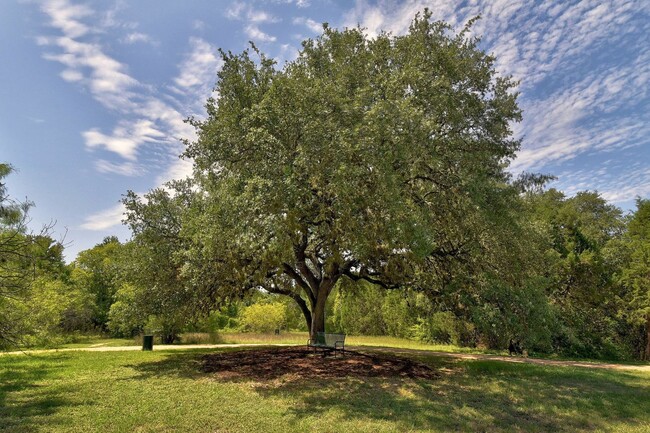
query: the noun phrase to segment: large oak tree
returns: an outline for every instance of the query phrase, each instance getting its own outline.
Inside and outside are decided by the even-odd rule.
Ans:
[[[513,81],[494,72],[494,58],[477,48],[478,40],[469,36],[469,26],[456,35],[448,24],[432,21],[428,11],[415,17],[406,35],[381,34],[371,39],[360,29],[335,30],[327,27],[319,38],[305,41],[297,58],[279,67],[255,48],[240,54],[222,53],[224,62],[215,89],[217,96],[207,101],[207,119],[191,121],[198,131],[198,139],[187,146],[186,155],[194,161],[197,194],[186,214],[182,233],[193,240],[187,258],[203,262],[201,273],[215,283],[222,294],[258,288],[292,297],[302,309],[311,334],[325,330],[325,302],[339,279],[365,280],[388,289],[410,286],[433,293],[450,280],[453,270],[461,267],[468,276],[476,266],[499,266],[499,242],[506,241],[515,189],[509,185],[506,169],[520,143],[512,137],[510,124],[520,118]]]

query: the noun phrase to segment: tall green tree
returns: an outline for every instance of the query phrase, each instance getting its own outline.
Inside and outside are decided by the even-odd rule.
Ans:
[[[15,170],[8,164],[0,164],[0,348],[12,347],[30,343],[40,336],[44,336],[52,331],[59,332],[65,326],[72,327],[72,312],[80,309],[74,306],[70,296],[66,296],[68,269],[63,259],[63,245],[48,236],[48,227],[44,227],[39,234],[29,232],[27,227],[28,213],[31,203],[16,201],[9,196],[4,179]],[[56,292],[62,295],[56,299],[51,295]]]
[[[26,233],[26,224],[27,212],[30,206],[29,202],[21,203],[16,201],[10,197],[4,179],[14,171],[11,165],[4,163],[0,163],[0,348],[19,343],[24,332],[23,314],[18,307],[27,294],[31,282],[34,278],[32,266],[33,262],[31,252],[32,240]]]
[[[520,145],[511,135],[511,122],[520,120],[513,80],[495,74],[493,58],[477,48],[477,40],[468,36],[469,26],[456,35],[448,24],[431,21],[430,11],[415,16],[406,35],[381,34],[371,39],[360,29],[335,30],[325,26],[321,37],[305,41],[297,59],[279,67],[253,47],[260,60],[252,59],[249,50],[239,54],[223,53],[224,67],[218,72],[217,99],[208,99],[206,120],[191,120],[198,132],[198,141],[188,144],[186,155],[194,160],[197,187],[196,210],[186,232],[196,251],[208,260],[223,293],[258,288],[289,296],[298,304],[312,333],[324,330],[326,300],[340,278],[364,280],[385,288],[413,287],[434,291],[449,280],[452,267],[485,267],[486,257],[500,257],[493,233],[511,224],[510,203],[517,197],[504,170]]]
[[[619,265],[615,254],[611,254],[612,243],[620,239],[625,229],[625,222],[621,210],[610,204],[596,192],[580,192],[571,198],[554,189],[542,193],[531,195],[529,199],[533,208],[533,218],[545,234],[540,245],[541,258],[545,265],[542,275],[546,278],[547,295],[558,319],[558,326],[554,331],[554,350],[572,355],[599,357],[620,356],[624,351],[617,335],[619,289],[614,278]]]
[[[107,330],[107,325],[110,307],[115,302],[115,294],[119,286],[119,281],[121,273],[120,260],[123,247],[118,238],[114,236],[105,237],[102,242],[87,250],[81,251],[75,260],[72,276],[75,285],[81,287],[93,297],[94,311],[92,320],[96,328],[103,331]]]
[[[111,310],[111,326],[116,329],[124,328],[124,322],[136,323],[139,319],[141,327],[148,318],[154,319],[163,340],[168,343],[173,342],[184,325],[201,313],[208,313],[215,306],[209,267],[203,265],[199,258],[188,255],[188,238],[182,234],[182,224],[190,207],[195,194],[190,182],[173,182],[167,189],[158,188],[145,195],[144,200],[131,191],[122,199],[127,210],[125,220],[134,234],[126,249],[122,269],[122,282],[126,284],[118,293],[118,302]]]
[[[627,257],[629,261],[624,268],[622,274],[622,280],[627,290],[624,298],[629,309],[629,316],[632,322],[645,328],[645,334],[643,340],[642,358],[650,361],[650,200],[638,198],[636,203],[637,208],[629,223],[625,239],[629,253]]]

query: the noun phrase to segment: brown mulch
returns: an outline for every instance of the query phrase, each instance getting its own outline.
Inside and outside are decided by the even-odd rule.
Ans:
[[[201,358],[201,369],[207,373],[214,373],[221,378],[236,379],[253,379],[257,381],[273,380],[283,377],[298,379],[302,378],[309,379],[320,378],[327,379],[353,377],[360,378],[368,377],[434,379],[441,376],[428,366],[412,359],[384,354],[367,354],[354,351],[346,351],[344,355],[333,355],[323,356],[321,352],[316,353],[305,347],[288,347],[233,351],[206,355]]]

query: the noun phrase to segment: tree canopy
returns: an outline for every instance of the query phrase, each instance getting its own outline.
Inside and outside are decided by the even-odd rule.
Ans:
[[[503,231],[516,230],[510,210],[517,190],[508,184],[507,166],[520,144],[511,135],[511,122],[520,120],[513,80],[495,73],[494,58],[477,48],[478,40],[468,36],[470,24],[457,35],[448,24],[432,21],[430,12],[416,15],[407,34],[398,37],[385,33],[371,39],[360,29],[335,30],[325,26],[322,36],[305,41],[298,57],[281,68],[254,47],[240,54],[223,53],[224,66],[218,73],[215,99],[208,99],[206,120],[191,120],[198,133],[198,141],[189,143],[185,154],[194,161],[197,193],[185,234],[193,239],[193,249],[210,263],[222,292],[260,288],[292,297],[301,308],[312,332],[324,330],[324,303],[339,279],[365,280],[385,288],[414,287],[433,291],[448,282],[452,267],[462,264],[467,269],[498,259],[499,242],[506,240]]]

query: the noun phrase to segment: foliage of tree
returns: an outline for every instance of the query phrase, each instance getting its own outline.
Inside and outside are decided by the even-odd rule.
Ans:
[[[27,332],[24,323],[24,313],[21,307],[21,303],[24,299],[34,278],[32,256],[30,251],[32,240],[26,233],[26,224],[27,212],[30,206],[29,202],[21,203],[16,201],[10,197],[4,179],[15,170],[10,164],[0,163],[0,349],[19,343]]]
[[[240,325],[242,330],[256,332],[272,332],[277,329],[278,330],[286,326],[286,308],[284,304],[277,302],[272,303],[256,303],[249,306],[244,309],[241,318]]]
[[[46,226],[39,234],[29,233],[27,229],[27,213],[31,203],[21,203],[10,198],[3,179],[14,170],[9,164],[0,164],[0,348],[14,347],[19,345],[40,344],[51,344],[65,333],[88,328],[88,313],[90,304],[84,293],[73,288],[70,283],[70,272],[63,258],[63,245],[50,237]]]
[[[491,258],[499,259],[499,245],[492,234],[512,223],[511,202],[516,199],[515,188],[508,185],[505,168],[520,144],[511,137],[510,122],[520,120],[513,80],[495,75],[493,58],[477,48],[477,40],[467,36],[469,27],[455,35],[447,24],[432,21],[430,12],[415,16],[408,33],[402,36],[382,34],[371,40],[360,29],[335,30],[326,27],[322,36],[305,42],[298,58],[280,69],[261,53],[257,63],[247,50],[241,54],[223,53],[224,67],[218,72],[217,99],[207,100],[208,119],[191,121],[198,131],[198,141],[189,144],[185,154],[194,160],[198,193],[190,231],[195,253],[207,259],[223,294],[262,287],[270,292],[290,296],[301,309],[312,333],[324,330],[326,301],[339,279],[363,280],[385,288],[410,287],[436,291],[448,282],[453,268],[461,265],[466,270],[483,268]]]
[[[184,254],[188,250],[187,239],[181,234],[183,216],[189,207],[194,194],[188,182],[178,182],[169,185],[173,192],[162,188],[156,189],[145,195],[143,200],[131,191],[125,196],[123,202],[127,209],[125,222],[129,225],[133,233],[133,238],[126,249],[123,264],[123,282],[128,283],[123,294],[118,294],[120,301],[111,313],[112,328],[124,330],[125,323],[132,323],[133,317],[151,318],[157,325],[164,341],[170,343],[176,340],[183,326],[201,313],[206,314],[216,307],[215,302],[207,305],[207,300],[214,299],[210,293],[210,280],[200,270],[209,272],[209,268],[195,263]],[[191,276],[184,276],[183,272],[187,267],[195,270]]]
[[[570,355],[587,356],[614,356],[622,350],[617,334],[618,320],[618,287],[613,278],[620,264],[608,249],[623,235],[625,224],[621,210],[607,202],[595,192],[581,192],[570,198],[552,189],[543,193],[530,196],[534,219],[542,226],[547,238],[540,246],[545,266],[546,287],[547,295],[558,319],[557,328],[553,330],[554,350]]]
[[[79,253],[74,263],[73,279],[75,284],[82,287],[93,296],[94,310],[92,320],[97,329],[104,331],[108,329],[107,325],[111,306],[115,301],[115,295],[119,286],[120,274],[120,256],[123,246],[115,236],[109,236],[92,248]]]
[[[626,257],[628,261],[622,271],[622,282],[626,288],[623,298],[628,307],[626,317],[630,322],[645,329],[644,334],[640,341],[642,346],[639,351],[642,359],[650,360],[650,200],[638,198],[636,203],[637,208],[629,222],[625,239],[628,253]]]

